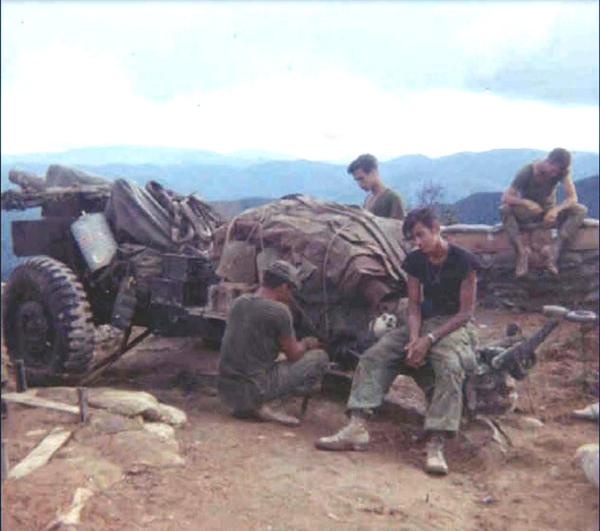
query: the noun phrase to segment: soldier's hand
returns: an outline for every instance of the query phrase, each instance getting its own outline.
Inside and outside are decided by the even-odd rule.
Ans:
[[[406,360],[407,365],[414,367],[418,367],[422,366],[425,362],[425,357],[429,349],[430,345],[430,340],[426,337],[421,337],[414,340],[410,341],[406,348],[407,353]]]
[[[557,217],[557,213],[554,209],[550,209],[545,215],[543,219],[543,222],[548,225],[551,225],[555,223]]]
[[[526,204],[526,207],[535,214],[539,214],[543,212],[543,210],[541,206],[537,203],[533,201],[529,200],[528,200]]]
[[[307,336],[302,339],[302,342],[307,350],[310,350],[319,348],[319,339],[313,336]]]

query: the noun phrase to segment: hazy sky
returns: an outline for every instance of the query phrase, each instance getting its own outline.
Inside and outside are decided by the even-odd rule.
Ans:
[[[29,1],[1,0],[1,127],[2,153],[57,151],[76,147],[127,144],[197,148],[225,152],[248,149],[270,150],[306,158],[344,161],[368,150],[383,159],[410,153],[438,156],[455,152],[517,147],[548,149],[558,146],[598,152],[599,138],[599,3],[576,0],[561,2],[364,2],[316,1],[294,2],[205,2]]]

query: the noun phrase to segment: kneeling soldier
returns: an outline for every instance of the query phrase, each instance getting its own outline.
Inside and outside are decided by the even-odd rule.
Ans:
[[[317,448],[331,450],[364,450],[369,441],[366,423],[372,409],[379,406],[396,376],[401,372],[413,377],[424,390],[430,402],[425,416],[425,430],[429,432],[426,469],[430,473],[447,474],[448,469],[443,453],[445,437],[458,432],[463,406],[463,383],[466,375],[475,369],[475,327],[472,322],[476,298],[476,271],[480,266],[477,258],[467,251],[444,240],[441,236],[439,223],[430,209],[422,208],[409,212],[402,227],[405,236],[414,240],[418,248],[409,254],[402,266],[408,274],[408,293],[409,305],[406,323],[388,333],[362,355],[355,373],[347,406],[350,414],[350,422],[333,436],[320,438],[315,444]]]
[[[255,294],[243,295],[236,299],[230,312],[221,346],[221,356],[219,366],[218,388],[221,399],[230,407],[236,416],[256,416],[265,421],[272,421],[295,427],[300,421],[296,418],[267,405],[274,400],[296,394],[307,395],[319,388],[321,380],[328,367],[328,355],[322,350],[317,350],[318,340],[314,337],[305,337],[299,342],[296,338],[288,305],[293,297],[293,290],[299,288],[297,272],[289,263],[279,260],[272,263],[264,273],[260,288]],[[275,362],[281,350],[286,355],[287,360]]]

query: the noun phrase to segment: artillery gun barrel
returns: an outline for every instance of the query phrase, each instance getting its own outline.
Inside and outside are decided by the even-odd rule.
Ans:
[[[71,197],[75,197],[84,198],[89,201],[107,199],[110,194],[110,185],[83,185],[76,187],[49,187],[42,190],[38,189],[31,189],[21,190],[9,189],[1,194],[1,210],[24,210],[30,208],[41,207],[53,201],[63,201]]]
[[[538,331],[528,338],[516,345],[508,349],[494,358],[491,362],[492,368],[499,370],[506,368],[514,362],[530,357],[536,349],[560,323],[560,319],[549,319]]]

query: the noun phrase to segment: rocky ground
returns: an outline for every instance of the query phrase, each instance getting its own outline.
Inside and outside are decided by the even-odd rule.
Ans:
[[[519,409],[499,421],[513,445],[499,445],[485,426],[469,424],[449,446],[447,455],[451,473],[447,478],[431,478],[422,471],[424,444],[421,439],[418,406],[409,411],[390,403],[382,409],[372,423],[373,443],[366,453],[328,453],[315,450],[312,441],[337,429],[343,421],[344,392],[329,390],[311,401],[303,424],[297,429],[230,418],[215,395],[212,378],[201,375],[215,370],[218,354],[189,339],[150,338],[105,374],[89,392],[98,395],[105,388],[144,391],[187,414],[187,422],[182,425],[150,415],[127,416],[92,406],[88,424],[80,426],[75,415],[12,404],[1,428],[12,467],[21,460],[57,425],[73,431],[71,438],[45,466],[21,478],[2,481],[2,530],[24,531],[49,529],[175,531],[239,529],[258,530],[398,529],[403,530],[598,530],[598,493],[572,459],[579,445],[598,441],[598,424],[570,418],[570,412],[598,399],[598,329],[581,330],[579,325],[564,322],[539,350],[539,362],[527,379],[519,383]],[[534,314],[481,311],[477,320],[483,340],[501,337],[508,322],[518,322],[526,333],[534,330],[544,318]],[[74,391],[39,389],[37,395],[76,404]],[[299,412],[299,401],[287,405],[290,413]]]

